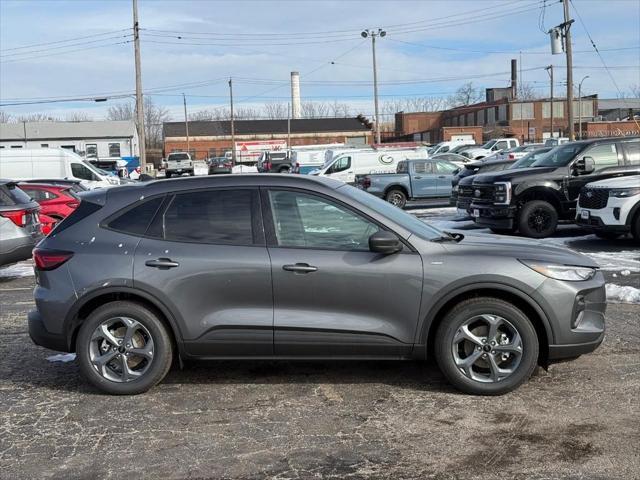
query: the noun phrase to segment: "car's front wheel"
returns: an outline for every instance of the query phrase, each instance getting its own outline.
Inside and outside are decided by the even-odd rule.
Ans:
[[[525,236],[532,238],[545,238],[554,234],[556,230],[558,222],[558,214],[553,205],[546,201],[542,200],[533,200],[525,203],[521,210],[519,220],[519,231]]]
[[[144,393],[163,379],[171,367],[173,352],[171,340],[166,328],[156,314],[141,304],[125,301],[118,301],[103,305],[92,312],[82,325],[76,343],[76,350],[81,372],[94,385],[105,393],[121,395]]]
[[[537,335],[532,323],[522,311],[510,303],[496,298],[482,297],[464,300],[447,313],[437,330],[434,344],[436,360],[442,372],[455,387],[467,393],[482,395],[498,395],[506,393],[516,388],[528,379],[536,368],[539,350]]]

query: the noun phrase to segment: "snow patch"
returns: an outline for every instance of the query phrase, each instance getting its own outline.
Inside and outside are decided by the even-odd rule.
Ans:
[[[622,286],[614,284],[606,284],[606,289],[607,299],[609,302],[620,303],[627,303],[640,304],[640,289],[634,287],[628,286]]]
[[[69,362],[74,361],[76,357],[76,353],[68,353],[64,354],[58,354],[47,357],[48,362],[60,362],[65,363]]]
[[[5,278],[28,277],[34,275],[33,264],[31,263],[18,263],[4,268],[0,268],[0,278]]]
[[[255,166],[243,165],[237,165],[233,167],[232,168],[232,174],[251,173],[258,173],[257,167]]]

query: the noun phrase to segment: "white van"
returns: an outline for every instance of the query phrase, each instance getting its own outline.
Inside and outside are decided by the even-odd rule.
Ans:
[[[73,179],[80,180],[83,185],[90,189],[121,184],[118,177],[109,175],[101,171],[78,155],[70,150],[54,148],[21,148],[19,149],[0,149],[0,178],[6,178],[14,180],[27,180],[36,178],[67,179]]]
[[[441,142],[435,145],[428,150],[431,157],[438,154],[445,153],[449,152],[452,148],[463,145],[468,145],[470,146],[475,145],[475,140],[470,140],[459,139],[457,140],[447,141]]]
[[[334,160],[320,169],[317,175],[326,176],[348,183],[355,183],[355,175],[365,174],[386,173],[395,173],[398,162],[403,160],[412,159],[424,159],[428,158],[427,150],[424,146],[411,149],[376,149],[356,150],[344,152],[334,158]]]

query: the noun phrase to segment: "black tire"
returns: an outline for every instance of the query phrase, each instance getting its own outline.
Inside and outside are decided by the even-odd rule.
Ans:
[[[286,174],[290,173],[290,167],[281,167],[278,171],[278,173]]]
[[[119,395],[132,395],[145,392],[157,384],[165,377],[171,366],[173,358],[173,348],[171,339],[165,326],[155,313],[144,306],[135,302],[123,301],[117,301],[103,305],[92,312],[81,326],[76,342],[76,353],[81,372],[86,379],[100,390],[108,394]],[[131,381],[119,383],[102,376],[91,362],[90,351],[91,337],[100,324],[115,317],[128,317],[142,324],[149,333],[153,341],[153,357],[147,370],[139,377]]]
[[[172,174],[171,172],[166,172],[165,175],[166,178],[171,178]]]
[[[556,230],[558,222],[558,214],[553,205],[548,202],[541,200],[534,200],[526,203],[520,210],[518,226],[520,233],[526,237],[535,238],[545,238],[554,234]]]
[[[523,312],[508,302],[493,297],[481,297],[464,300],[449,311],[438,328],[435,338],[434,347],[436,360],[442,372],[452,385],[463,392],[478,395],[502,395],[515,389],[530,378],[536,367],[539,353],[539,344],[535,329],[531,322]],[[454,357],[454,338],[462,325],[470,319],[484,314],[499,316],[508,321],[519,333],[522,344],[522,352],[519,363],[512,373],[505,378],[495,382],[487,383],[473,379],[464,374],[456,364]]]
[[[385,200],[399,208],[404,208],[406,205],[407,197],[404,191],[396,188],[391,188],[385,195]]]
[[[640,243],[640,209],[635,215],[631,222],[631,233],[636,241]]]
[[[599,238],[609,240],[613,240],[618,239],[621,235],[620,233],[603,231],[599,231],[594,234]]]
[[[514,233],[515,229],[511,228],[490,228],[490,229],[494,234],[503,235],[509,235]]]

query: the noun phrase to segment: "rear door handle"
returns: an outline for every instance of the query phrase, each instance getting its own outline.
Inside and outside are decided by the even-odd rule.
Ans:
[[[441,176],[438,176],[438,178],[443,179],[447,177],[443,175],[439,175]]]
[[[172,260],[168,258],[159,258],[154,260],[149,260],[145,262],[146,266],[157,268],[164,269],[174,268],[179,266],[179,263]]]
[[[318,268],[305,263],[297,263],[293,264],[283,265],[283,270],[292,272],[297,273],[301,273],[305,274],[314,272],[318,270]]]

